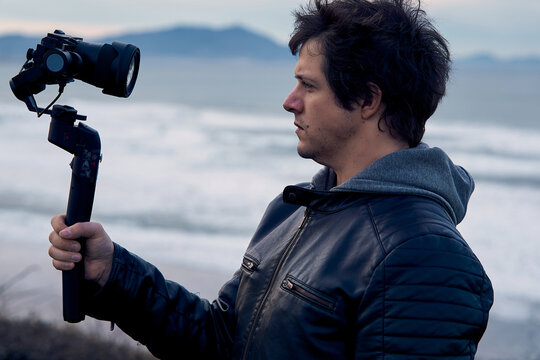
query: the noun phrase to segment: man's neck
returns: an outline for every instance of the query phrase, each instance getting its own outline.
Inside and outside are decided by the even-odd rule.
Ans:
[[[369,147],[369,150],[357,152],[358,156],[350,157],[348,159],[344,159],[343,163],[337,164],[332,168],[336,174],[336,186],[341,185],[342,184],[379,159],[394,152],[410,148],[407,144],[393,140],[388,142],[378,143],[376,147]]]

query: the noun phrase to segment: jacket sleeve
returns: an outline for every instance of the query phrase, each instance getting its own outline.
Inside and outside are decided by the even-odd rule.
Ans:
[[[461,240],[432,235],[409,240],[389,252],[375,269],[358,311],[355,346],[357,359],[473,359],[478,345],[487,325],[488,313],[493,301],[493,292],[491,284],[480,263],[466,244]]]
[[[115,243],[113,268],[105,286],[87,297],[85,308],[88,315],[98,319],[112,321],[131,337],[143,344],[157,357],[163,359],[183,357],[187,358],[196,357],[220,359],[230,357],[235,320],[234,306],[239,279],[239,272],[221,289],[218,298],[212,303],[195,295],[176,283],[164,279],[163,275],[153,266]]]

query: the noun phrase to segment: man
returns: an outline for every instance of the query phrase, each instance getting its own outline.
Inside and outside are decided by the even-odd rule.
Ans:
[[[49,252],[57,269],[70,269],[81,257],[76,238],[87,237],[85,260],[87,297],[85,310],[88,315],[113,322],[161,358],[310,359],[472,359],[486,327],[493,296],[491,284],[479,262],[455,227],[465,216],[467,202],[474,186],[468,172],[453,164],[443,151],[421,143],[425,121],[431,116],[444,93],[449,69],[449,54],[445,41],[426,19],[422,11],[403,0],[337,0],[330,2],[318,0],[297,13],[296,27],[289,44],[293,54],[299,53],[295,74],[298,83],[283,103],[285,109],[294,114],[299,154],[325,166],[309,183],[288,187],[269,206],[246,251],[241,267],[212,303],[163,278],[156,268],[111,241],[99,223],[80,223],[67,228],[62,215],[53,218]]]

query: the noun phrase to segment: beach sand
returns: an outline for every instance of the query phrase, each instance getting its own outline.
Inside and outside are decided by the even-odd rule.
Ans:
[[[26,243],[20,244],[5,242],[0,243],[0,313],[17,318],[35,318],[63,326],[72,326],[84,331],[120,342],[138,346],[136,342],[130,339],[117,328],[110,333],[110,324],[86,317],[85,321],[77,324],[67,324],[62,321],[61,286],[61,273],[53,269],[47,253],[48,243],[45,241],[40,245]],[[492,315],[489,321],[489,326],[480,344],[476,359],[483,360],[540,360],[540,318],[532,318],[520,321],[507,319]],[[233,274],[207,269],[199,269],[178,264],[156,264],[167,278],[178,282],[191,291],[206,299],[214,299],[220,288]]]

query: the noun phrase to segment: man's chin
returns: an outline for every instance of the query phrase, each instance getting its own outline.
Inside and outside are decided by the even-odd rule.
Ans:
[[[300,144],[299,144],[297,148],[297,152],[300,157],[307,159],[312,159],[312,153],[301,147]]]
[[[299,156],[305,159],[309,159],[314,160],[314,161],[319,163],[317,153],[308,149],[306,149],[302,147],[299,145],[297,148],[297,152]]]
[[[298,154],[301,158],[308,159],[312,159],[312,157],[304,153],[298,152]]]

